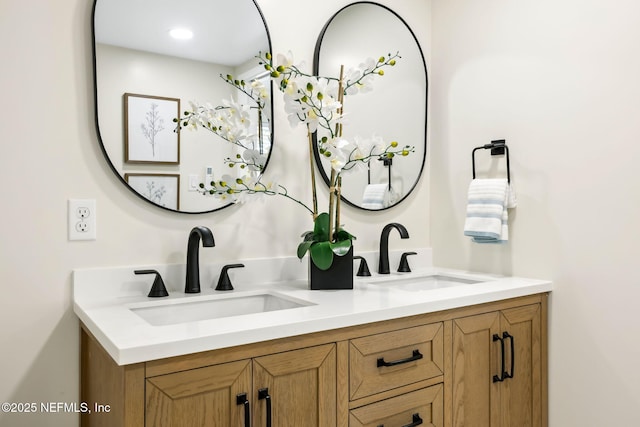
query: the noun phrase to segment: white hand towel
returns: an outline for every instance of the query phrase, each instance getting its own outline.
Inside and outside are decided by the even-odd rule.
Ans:
[[[382,209],[386,207],[388,199],[387,184],[370,184],[366,186],[364,192],[361,207],[368,209]]]
[[[517,204],[514,191],[506,179],[473,179],[469,187],[467,211],[464,229],[464,235],[472,237],[473,241],[479,243],[502,243],[508,240],[508,208],[515,208]]]

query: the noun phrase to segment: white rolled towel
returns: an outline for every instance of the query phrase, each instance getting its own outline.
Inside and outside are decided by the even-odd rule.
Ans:
[[[361,207],[368,209],[382,209],[388,206],[388,184],[370,184],[365,187]]]
[[[508,208],[515,208],[517,204],[515,194],[512,187],[506,179],[473,179],[469,187],[467,209],[464,230],[464,235],[471,237],[474,242],[481,243],[502,243],[508,241]]]

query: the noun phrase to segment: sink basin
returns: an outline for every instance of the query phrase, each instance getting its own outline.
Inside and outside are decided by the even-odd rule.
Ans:
[[[143,306],[128,307],[130,310],[153,326],[160,326],[245,315],[298,308],[313,305],[309,302],[271,293],[259,293],[250,295],[217,297],[193,301],[178,300],[170,301],[164,301],[160,304],[155,303],[151,306],[148,302]]]
[[[438,289],[447,288],[483,282],[487,280],[476,278],[467,278],[454,276],[443,274],[431,274],[429,275],[414,276],[406,277],[394,276],[371,280],[368,284],[379,286],[391,287],[397,289],[412,292],[424,291]]]

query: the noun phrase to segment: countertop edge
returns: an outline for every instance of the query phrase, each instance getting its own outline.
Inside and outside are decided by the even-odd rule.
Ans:
[[[248,329],[234,330],[202,336],[186,337],[182,339],[137,346],[133,345],[119,345],[109,338],[109,331],[103,330],[93,318],[91,309],[85,310],[78,304],[74,302],[74,311],[88,330],[98,341],[118,365],[127,365],[195,353],[314,333],[423,314],[433,313],[452,309],[532,295],[550,292],[554,289],[550,281],[527,279],[520,279],[526,282],[522,284],[474,292],[449,298],[441,298],[430,301],[423,301],[404,303],[353,313],[330,314],[320,318],[300,319],[284,324],[268,324]]]

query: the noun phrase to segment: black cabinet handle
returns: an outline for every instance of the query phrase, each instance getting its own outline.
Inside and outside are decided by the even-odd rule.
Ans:
[[[258,390],[258,399],[261,400],[265,400],[266,404],[266,427],[271,427],[272,423],[271,404],[271,397],[269,394],[268,388],[263,388]]]
[[[390,362],[386,362],[383,358],[377,358],[377,367],[387,367],[394,366],[418,360],[423,358],[423,355],[417,350],[413,350],[413,355],[408,358]]]
[[[237,395],[237,405],[243,405],[244,407],[244,416],[245,424],[244,422],[245,427],[251,427],[250,414],[250,403],[248,399],[247,400],[247,395],[246,393],[242,393]]]
[[[493,382],[500,382],[504,381],[505,377],[504,376],[505,373],[504,368],[505,364],[504,357],[504,341],[498,334],[494,334],[493,337],[493,342],[498,341],[500,341],[501,355],[501,359],[500,376],[496,375],[493,376]]]
[[[412,427],[417,426],[423,424],[423,420],[424,419],[420,418],[419,413],[415,413],[412,417],[412,423],[408,424],[402,427]]]
[[[515,351],[514,337],[507,332],[503,332],[503,337],[505,340],[508,339],[510,340],[511,360],[511,371],[510,373],[505,370],[504,375],[505,378],[513,378],[514,372]]]
[[[403,427],[414,427],[423,424],[423,420],[419,415],[419,413],[416,413],[412,415],[412,423],[402,426]],[[376,427],[384,427],[384,425],[382,424],[380,425]]]

